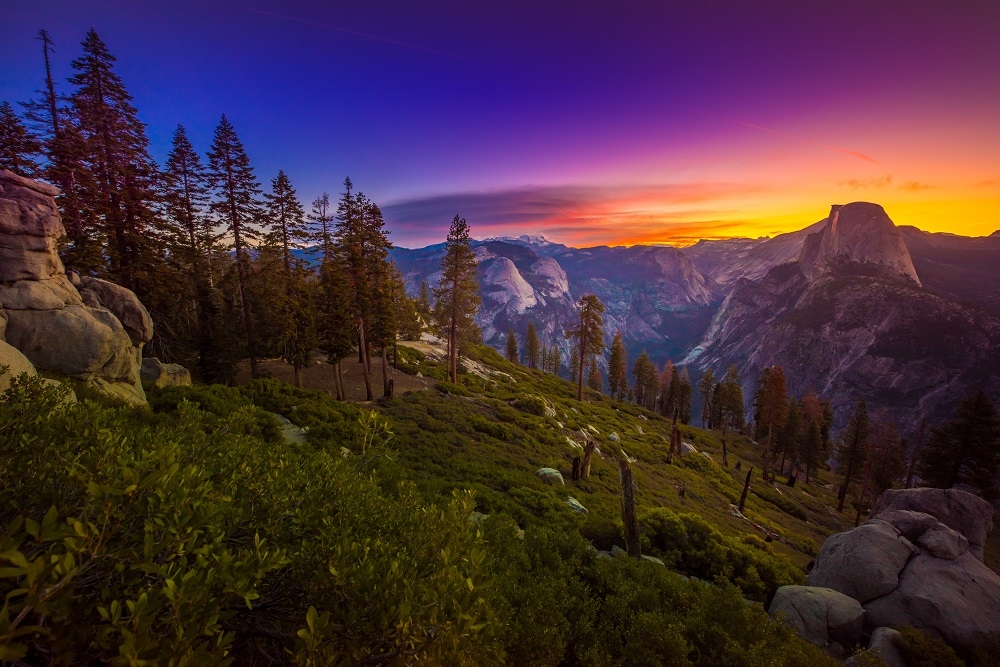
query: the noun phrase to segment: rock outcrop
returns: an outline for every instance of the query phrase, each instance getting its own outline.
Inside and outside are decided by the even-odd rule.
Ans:
[[[827,223],[820,232],[807,237],[799,257],[799,263],[804,273],[811,279],[817,278],[835,262],[844,261],[881,266],[920,285],[919,280],[903,236],[880,205],[866,202],[855,202],[844,205],[833,205]]]
[[[24,372],[33,377],[37,374],[36,370],[29,360],[15,348],[0,339],[0,395],[2,395],[9,387],[13,379]]]
[[[781,586],[776,592],[768,611],[772,617],[781,618],[796,629],[800,636],[810,642],[824,648],[832,655],[841,659],[846,658],[862,640],[864,611],[861,605],[856,600],[833,589],[807,586]]]
[[[54,199],[58,192],[53,186],[23,178],[8,171],[0,171],[0,305],[7,321],[2,332],[4,340],[18,350],[38,369],[58,372],[90,383],[133,404],[146,402],[139,375],[142,347],[152,339],[152,324],[148,313],[132,292],[122,287],[96,279],[84,279],[80,283],[87,295],[82,294],[68,277],[56,251],[57,241],[66,235]]]
[[[957,645],[974,646],[982,633],[1000,632],[1000,577],[983,564],[981,546],[992,527],[991,507],[985,501],[959,490],[911,489],[886,492],[877,502],[871,519],[860,527],[828,538],[821,549],[808,579],[810,585],[829,587],[858,600],[865,608],[865,626],[869,630],[886,626],[903,625],[918,627]],[[979,544],[978,553],[972,547]]]
[[[171,386],[192,386],[192,380],[190,372],[184,367],[178,364],[166,364],[154,357],[146,357],[142,362],[140,374],[143,381],[151,384],[155,387],[160,388]]]

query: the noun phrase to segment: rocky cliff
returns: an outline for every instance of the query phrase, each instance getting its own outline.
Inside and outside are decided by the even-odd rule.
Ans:
[[[20,177],[8,171],[0,171],[0,320],[6,324],[0,329],[0,339],[17,349],[38,369],[56,372],[87,382],[113,395],[133,403],[146,402],[139,376],[143,346],[152,338],[152,323],[146,310],[131,291],[107,281],[67,274],[57,253],[57,242],[66,234],[53,198],[59,193],[53,186]]]

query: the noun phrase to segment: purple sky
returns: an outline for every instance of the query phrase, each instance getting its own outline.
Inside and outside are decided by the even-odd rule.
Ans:
[[[176,123],[183,123],[202,152],[222,112],[234,123],[264,184],[283,167],[306,203],[323,190],[336,194],[345,175],[384,208],[395,241],[405,246],[439,241],[455,212],[467,216],[476,236],[539,231],[569,243],[689,240],[700,236],[757,235],[802,226],[821,218],[833,202],[867,198],[882,201],[897,222],[986,234],[1000,223],[1000,2],[839,1],[617,2],[279,2],[16,2],[5,10],[0,99],[25,101],[42,82],[41,52],[34,33],[45,26],[56,41],[55,68],[62,89],[87,28],[94,27],[118,59],[118,69],[148,127],[155,157],[162,162]]]

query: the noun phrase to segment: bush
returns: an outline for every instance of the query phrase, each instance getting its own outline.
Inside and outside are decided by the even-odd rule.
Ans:
[[[950,646],[942,640],[929,634],[922,630],[907,626],[894,628],[901,633],[899,637],[893,638],[893,643],[905,661],[908,667],[965,667],[964,663]]]
[[[546,404],[544,400],[536,396],[526,396],[516,400],[513,405],[518,409],[533,415],[540,416],[544,415]]]

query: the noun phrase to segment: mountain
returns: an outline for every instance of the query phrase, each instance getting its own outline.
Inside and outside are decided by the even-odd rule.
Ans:
[[[735,364],[744,378],[753,381],[767,365],[780,364],[785,368],[791,394],[798,395],[812,388],[831,400],[839,422],[843,422],[856,401],[863,398],[883,409],[908,432],[920,417],[939,418],[946,416],[957,401],[980,386],[1000,398],[1000,319],[966,303],[970,290],[938,276],[923,284],[914,266],[951,257],[952,264],[963,265],[962,259],[970,252],[968,240],[953,244],[952,255],[941,251],[950,240],[928,241],[915,262],[909,252],[905,235],[876,204],[856,203],[834,208],[822,229],[807,236],[798,260],[772,268],[761,280],[741,279],[723,303],[703,341],[684,360],[694,366],[720,369]],[[999,249],[979,249],[999,259]],[[966,279],[976,270],[967,268]]]
[[[1000,231],[987,237],[970,238],[947,233],[929,233],[910,226],[900,226],[899,229],[909,250],[914,266],[927,290],[945,298],[1000,316]]]

